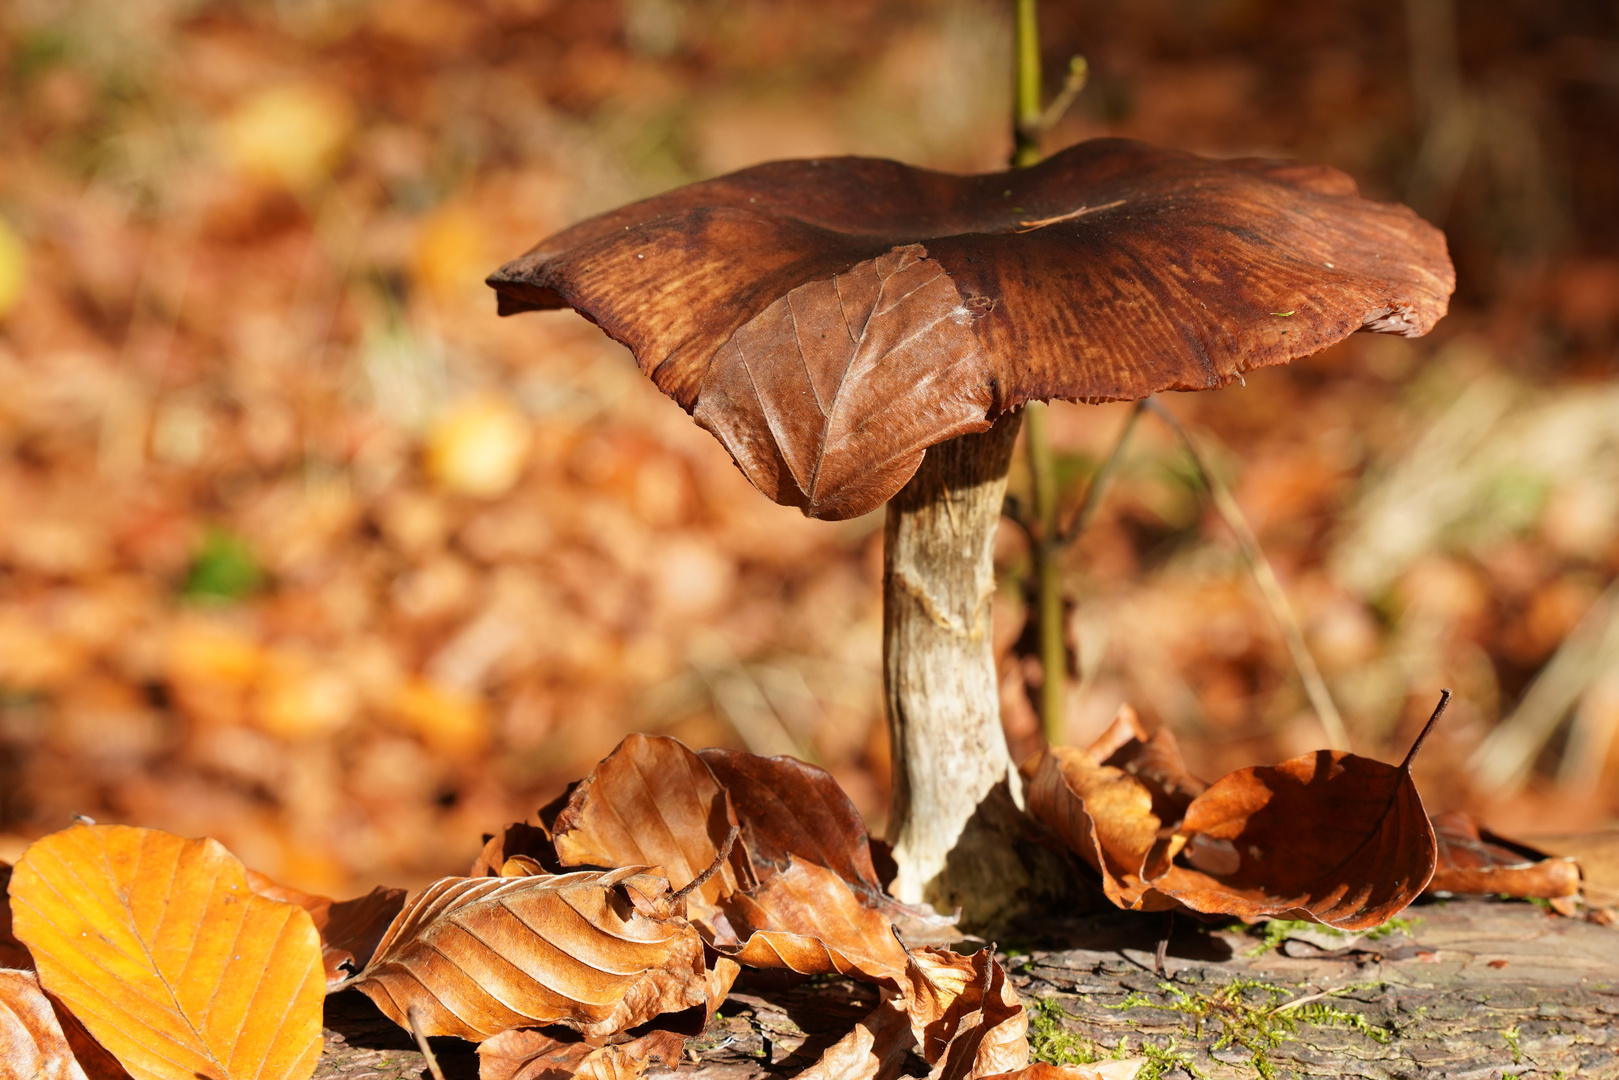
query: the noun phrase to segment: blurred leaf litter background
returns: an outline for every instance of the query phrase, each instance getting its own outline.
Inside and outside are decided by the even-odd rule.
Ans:
[[[983,0],[9,0],[0,24],[0,859],[78,814],[218,837],[254,867],[300,888],[339,893],[461,870],[484,832],[531,813],[634,729],[822,762],[880,829],[889,771],[880,697],[880,522],[812,523],[756,494],[713,441],[637,373],[626,353],[570,312],[497,320],[483,276],[551,231],[632,198],[771,158],[862,152],[963,172],[1001,168],[1010,148],[1010,5]],[[1217,444],[1216,459],[1286,586],[1360,752],[1394,756],[1447,684],[1459,699],[1418,769],[1432,809],[1467,808],[1516,833],[1598,827],[1619,814],[1619,46],[1619,12],[1612,4],[1513,0],[1074,0],[1042,5],[1049,93],[1080,54],[1091,79],[1046,146],[1117,133],[1210,154],[1294,156],[1346,169],[1372,197],[1406,200],[1448,231],[1462,282],[1452,316],[1420,342],[1359,336],[1323,355],[1168,405]],[[1065,563],[1073,644],[1070,741],[1087,740],[1126,699],[1178,733],[1203,776],[1315,748],[1321,735],[1267,607],[1176,441],[1145,419],[1100,515]],[[1033,639],[1022,630],[1027,550],[1006,527],[996,619],[1008,734],[1019,756],[1035,745]],[[1058,405],[1051,416],[1069,506],[1114,441],[1128,407]]]

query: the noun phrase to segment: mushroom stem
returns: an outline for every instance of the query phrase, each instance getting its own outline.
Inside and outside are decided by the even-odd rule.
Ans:
[[[988,432],[965,436],[931,447],[912,479],[889,501],[885,532],[884,651],[886,707],[893,748],[893,799],[888,833],[898,870],[893,890],[904,902],[929,902],[944,912],[960,906],[968,925],[988,925],[1004,914],[1027,885],[1029,874],[1014,844],[1022,789],[1002,732],[990,610],[996,586],[992,551],[1021,413],[1002,416]]]

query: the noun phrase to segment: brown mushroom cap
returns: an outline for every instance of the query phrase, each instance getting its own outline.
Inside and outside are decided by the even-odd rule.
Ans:
[[[1222,386],[1246,371],[1313,353],[1360,329],[1419,336],[1444,314],[1455,280],[1442,235],[1405,207],[1360,199],[1352,179],[1331,168],[1255,159],[1215,161],[1123,139],[1082,142],[1028,169],[976,176],[940,174],[884,160],[853,157],[771,163],[692,185],[592,218],[555,235],[490,277],[503,313],[573,306],[633,351],[644,372],[719,438],[759,490],[814,517],[842,519],[875,509],[905,484],[930,445],[988,427],[1002,413],[1035,399],[1103,401]]]

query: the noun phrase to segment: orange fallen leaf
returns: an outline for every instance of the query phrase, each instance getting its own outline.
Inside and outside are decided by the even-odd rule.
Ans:
[[[708,985],[701,937],[673,904],[667,879],[642,865],[606,871],[504,878],[445,878],[415,897],[397,917],[354,985],[403,1027],[409,1006],[417,1005],[424,1033],[482,1041],[510,1029],[558,1024],[589,1036],[608,1036],[666,1014],[706,1004]]]
[[[309,914],[300,907],[253,894],[241,863],[214,840],[183,838],[156,830],[106,825],[78,825],[35,842],[15,867],[10,889],[16,934],[35,956],[42,986],[57,996],[137,1080],[238,1080],[304,1080],[313,1072],[321,1047],[323,979],[319,939]]]

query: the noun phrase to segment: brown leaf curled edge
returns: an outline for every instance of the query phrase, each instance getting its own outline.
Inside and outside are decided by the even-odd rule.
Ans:
[[[1579,895],[1581,884],[1580,868],[1574,858],[1551,856],[1527,844],[1512,841],[1486,830],[1468,813],[1452,812],[1433,816],[1432,821],[1438,845],[1438,866],[1428,886],[1429,891],[1465,894],[1492,894],[1553,900]]]
[[[1448,690],[1402,764],[1397,767],[1339,751],[1318,751],[1272,766],[1237,770],[1189,799],[1191,787],[1176,779],[1174,768],[1142,769],[1142,761],[1163,757],[1164,746],[1150,754],[1151,741],[1125,742],[1105,763],[1093,753],[1063,748],[1044,753],[1031,767],[1030,810],[1102,874],[1106,894],[1121,907],[1139,910],[1188,910],[1248,919],[1289,918],[1318,922],[1345,930],[1368,930],[1400,912],[1423,891],[1436,866],[1436,840],[1409,771],[1413,758],[1449,701]]]

